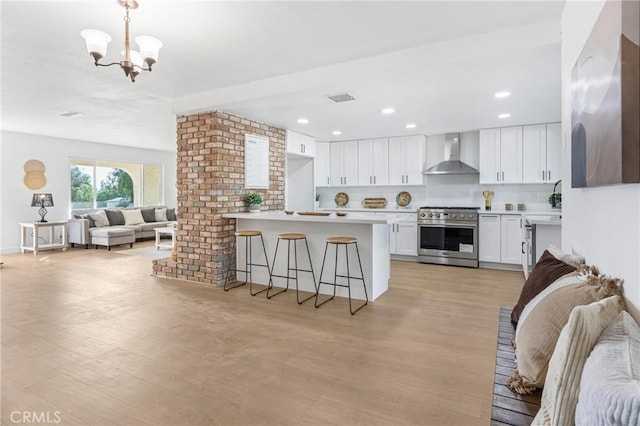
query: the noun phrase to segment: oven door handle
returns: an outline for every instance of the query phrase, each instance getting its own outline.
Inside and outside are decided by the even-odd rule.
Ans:
[[[466,223],[462,222],[450,222],[446,224],[432,224],[418,223],[419,228],[420,227],[441,228],[456,228],[473,229],[477,229],[478,226],[475,224]]]

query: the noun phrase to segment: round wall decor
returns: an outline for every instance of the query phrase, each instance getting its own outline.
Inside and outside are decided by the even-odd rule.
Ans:
[[[40,161],[35,159],[31,159],[27,161],[26,161],[24,165],[24,169],[25,173],[28,173],[33,171],[43,173],[47,170],[46,169],[45,165]]]
[[[29,189],[36,190],[43,188],[46,184],[47,181],[44,173],[37,171],[30,171],[26,173],[24,179],[24,183]]]

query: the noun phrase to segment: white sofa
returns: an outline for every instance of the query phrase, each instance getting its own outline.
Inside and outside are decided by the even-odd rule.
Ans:
[[[87,218],[87,215],[98,212],[102,210],[116,211],[121,210],[145,210],[166,209],[166,206],[153,206],[151,207],[130,207],[122,209],[115,208],[107,209],[94,209],[72,210],[71,214],[71,218],[68,223],[68,240],[72,247],[77,244],[84,245],[86,249],[90,244],[96,246],[106,246],[109,250],[113,246],[123,244],[130,244],[131,247],[135,241],[155,237],[155,229],[174,225],[177,221],[169,220],[151,221],[133,225],[121,224],[120,223],[106,226],[91,226],[91,220]]]

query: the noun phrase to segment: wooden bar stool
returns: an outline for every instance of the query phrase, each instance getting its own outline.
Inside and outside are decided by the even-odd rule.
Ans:
[[[310,299],[316,296],[317,291],[317,287],[306,234],[302,233],[283,233],[278,235],[278,239],[272,264],[269,287],[267,291],[267,298],[269,299],[289,289],[290,280],[295,280],[296,288],[296,295],[297,303],[301,304]],[[298,272],[304,272],[311,273],[313,281],[315,293],[300,301],[298,286]],[[274,274],[278,251],[279,244],[281,240],[287,241],[287,271],[286,275],[280,275]],[[309,271],[298,267],[297,242],[304,240],[310,267]],[[273,284],[273,277],[286,278],[287,284],[285,288],[275,293],[270,294]],[[291,246],[293,242],[294,260],[294,268],[291,267]],[[291,276],[291,271],[295,271],[295,275]]]
[[[353,237],[338,236],[336,237],[330,237],[326,239],[325,249],[321,271],[320,280],[318,283],[315,304],[316,308],[329,301],[335,298],[337,287],[347,287],[349,296],[349,308],[352,315],[363,307],[368,304],[368,298],[366,286],[360,257],[357,242],[357,238]],[[329,244],[335,245],[334,282],[323,282],[322,277]],[[365,303],[360,306],[355,310],[352,309],[351,286],[351,280],[360,280],[363,284],[365,295]],[[361,274],[361,277],[351,276],[349,266],[349,259],[348,248],[352,244],[355,248]],[[346,275],[341,275],[337,273],[338,268],[338,249],[341,245],[345,247],[346,266],[347,270]],[[319,292],[321,284],[334,285],[333,295],[320,303],[318,303],[319,297]],[[347,278],[347,284],[337,284],[337,277]]]
[[[262,292],[267,291],[271,284],[271,280],[267,286],[268,287],[253,293],[252,266],[266,267],[269,272],[270,270],[265,245],[261,231],[246,230],[235,232],[236,239],[234,239],[233,248],[231,253],[229,256],[229,261],[225,278],[224,291],[228,291],[231,289],[245,285],[249,281],[250,289],[250,294],[254,296]],[[245,274],[245,282],[238,282],[234,285],[228,287],[228,279],[231,266],[234,262],[234,258],[237,262],[236,248],[237,238],[245,238],[245,264],[244,269],[235,269],[236,272],[241,272]],[[253,263],[252,256],[252,239],[255,237],[260,237],[266,264],[261,264]]]

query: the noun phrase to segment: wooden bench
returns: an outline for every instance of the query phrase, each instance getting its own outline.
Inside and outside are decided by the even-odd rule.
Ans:
[[[531,395],[520,395],[510,390],[505,384],[507,378],[515,371],[515,353],[511,342],[515,337],[515,331],[511,323],[510,318],[512,307],[502,305],[500,309],[495,373],[491,421],[491,426],[510,425],[519,426],[530,425],[540,407],[541,391],[538,391]]]

